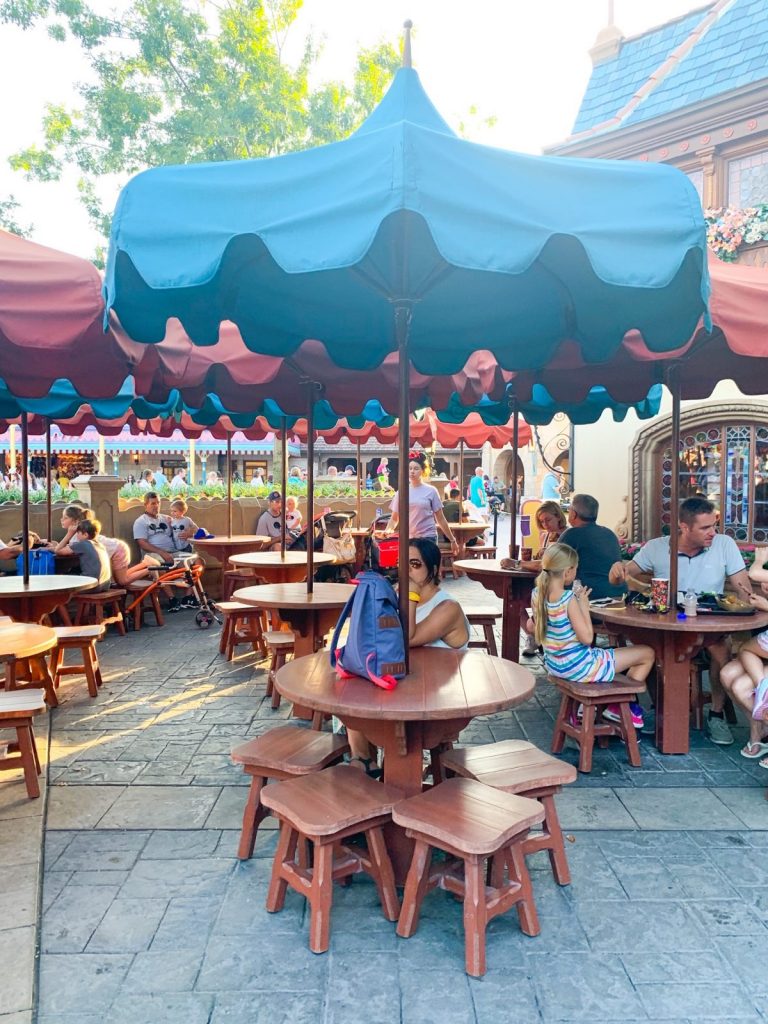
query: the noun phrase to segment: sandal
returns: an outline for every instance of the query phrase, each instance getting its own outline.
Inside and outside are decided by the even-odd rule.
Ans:
[[[758,766],[765,769],[768,769],[768,757],[765,757],[758,762]]]
[[[749,741],[740,751],[741,756],[747,759],[757,759],[762,758],[764,754],[768,753],[768,743],[763,741]]]

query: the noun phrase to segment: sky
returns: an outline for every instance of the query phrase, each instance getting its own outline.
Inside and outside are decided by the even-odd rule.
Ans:
[[[350,80],[357,50],[383,39],[396,39],[406,18],[414,22],[413,61],[434,104],[453,127],[463,121],[467,137],[492,145],[533,153],[568,136],[592,67],[588,51],[608,19],[609,0],[474,0],[469,4],[455,0],[307,0],[291,32],[285,54],[299,54],[308,32],[324,46],[316,78]],[[5,100],[0,118],[0,200],[12,194],[23,203],[16,216],[23,224],[34,224],[34,240],[89,258],[97,241],[76,196],[76,173],[67,173],[61,183],[27,183],[7,166],[8,155],[41,139],[39,127],[46,102],[77,104],[76,83],[87,79],[88,69],[75,44],[52,42],[41,27],[27,32],[0,24],[0,94]],[[629,37],[702,5],[702,0],[614,0],[615,24]],[[125,6],[127,0],[92,0],[94,8],[105,13]],[[104,198],[113,206],[120,182],[105,182]],[[491,115],[497,120],[492,130],[481,123]],[[468,116],[471,106],[477,107],[477,117]]]

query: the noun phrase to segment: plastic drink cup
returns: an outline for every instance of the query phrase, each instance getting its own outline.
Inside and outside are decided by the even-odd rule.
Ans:
[[[669,579],[657,577],[651,579],[651,603],[657,612],[664,613],[669,610]]]
[[[533,553],[531,547],[522,547],[520,551],[520,558],[522,562],[530,562],[532,559],[532,555]]]

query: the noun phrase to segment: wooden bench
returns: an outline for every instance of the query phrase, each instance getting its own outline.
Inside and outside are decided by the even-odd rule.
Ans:
[[[102,678],[95,644],[105,635],[106,625],[100,625],[60,627],[54,627],[58,642],[52,656],[51,665],[54,687],[59,688],[62,677],[69,675],[85,675],[90,696],[95,698],[102,683]],[[66,650],[80,650],[82,659],[80,663],[67,665],[64,664]]]
[[[281,726],[235,747],[231,753],[232,761],[243,765],[244,771],[252,777],[244,814],[237,856],[241,859],[248,859],[252,856],[259,824],[267,814],[260,799],[263,789],[269,779],[283,780],[316,772],[340,761],[349,748],[346,737],[293,726]]]
[[[407,836],[415,840],[413,856],[406,881],[397,934],[405,939],[412,936],[417,928],[422,902],[429,889],[438,886],[464,898],[465,966],[468,974],[480,978],[486,971],[486,927],[490,919],[516,906],[522,931],[531,937],[539,934],[540,928],[524,854],[523,843],[531,827],[544,819],[544,809],[539,802],[499,791],[468,778],[452,778],[426,792],[397,804],[392,811],[393,822],[405,828]],[[431,865],[433,848],[442,850],[458,860]],[[486,884],[485,861],[492,860],[491,885]]]
[[[489,654],[497,656],[498,652],[494,630],[496,621],[501,618],[503,613],[485,609],[463,608],[470,625],[482,628],[485,640],[470,639],[468,647],[486,649]]]
[[[646,691],[646,684],[617,673],[612,683],[576,683],[549,675],[549,680],[560,690],[562,697],[553,735],[552,753],[562,753],[566,736],[570,736],[580,746],[579,771],[586,773],[591,771],[594,744],[596,737],[600,746],[606,746],[610,736],[619,736],[626,744],[629,763],[635,767],[641,767],[641,759],[637,737],[631,718],[629,704],[635,700],[635,695]],[[621,721],[617,723],[604,721],[596,722],[596,715],[610,704],[618,705]],[[578,721],[577,710],[580,703],[584,706],[582,720]]]
[[[304,777],[292,779],[267,787],[261,800],[281,820],[280,834],[265,908],[273,914],[283,908],[288,885],[307,899],[310,905],[310,925],[309,948],[316,953],[326,952],[329,945],[333,882],[363,871],[371,875],[376,885],[385,919],[397,921],[400,907],[395,886],[394,874],[383,836],[383,826],[390,821],[392,808],[403,797],[399,790],[371,779],[363,772],[351,766],[339,765]],[[296,853],[298,845],[308,840],[313,843],[313,867],[302,864]],[[365,835],[366,847],[344,845],[342,839],[359,834]]]
[[[22,768],[28,797],[34,799],[40,796],[38,776],[42,773],[33,730],[33,717],[45,711],[45,696],[42,689],[28,689],[20,691],[0,692],[0,729],[16,730],[16,743],[9,744],[7,755],[0,758],[0,770],[12,770],[20,766]]]
[[[91,623],[107,625],[115,624],[120,635],[126,635],[126,629],[121,604],[127,590],[116,588],[100,592],[86,591],[75,595],[74,599],[77,610],[75,620],[75,625],[81,625]]]
[[[530,832],[522,844],[526,856],[542,850],[547,850],[554,877],[561,886],[572,882],[554,797],[564,785],[572,783],[578,778],[575,766],[562,761],[523,740],[505,740],[499,742],[452,750],[441,755],[442,768],[447,774],[470,778],[504,792],[538,800],[544,808],[543,831]]]
[[[254,652],[266,657],[267,649],[263,634],[263,622],[266,612],[253,605],[232,601],[221,601],[216,606],[223,618],[223,622],[219,645],[220,653],[224,654],[227,661],[233,661],[236,646],[250,644]]]

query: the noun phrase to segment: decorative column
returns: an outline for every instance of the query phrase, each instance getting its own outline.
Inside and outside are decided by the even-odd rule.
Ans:
[[[203,452],[199,454],[199,459],[201,464],[201,468],[200,479],[201,484],[205,484],[207,475],[206,471],[206,467],[207,453]]]
[[[189,440],[188,467],[188,483],[193,486],[195,482],[195,440],[191,437]]]
[[[101,522],[104,535],[110,537],[117,536],[119,527],[118,508],[118,494],[125,481],[118,477],[107,475],[95,475],[87,476],[83,475],[72,479],[71,484],[77,493],[80,502],[93,509],[95,517]]]

